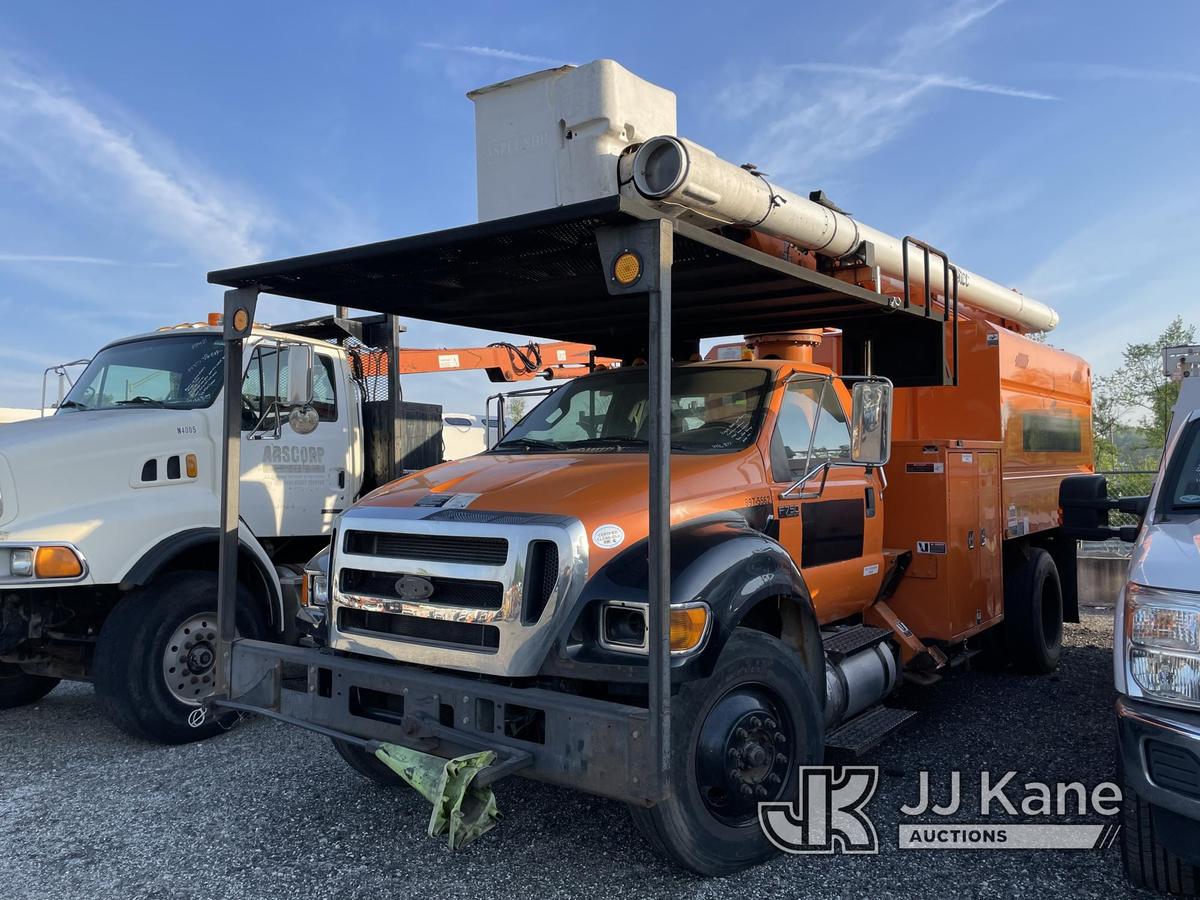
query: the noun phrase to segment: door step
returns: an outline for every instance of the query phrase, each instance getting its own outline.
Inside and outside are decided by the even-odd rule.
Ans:
[[[892,630],[859,624],[836,631],[823,638],[823,646],[826,653],[835,661],[880,643],[892,636]]]
[[[915,710],[898,709],[882,706],[876,706],[835,729],[826,736],[826,748],[858,756],[880,743],[916,714]]]

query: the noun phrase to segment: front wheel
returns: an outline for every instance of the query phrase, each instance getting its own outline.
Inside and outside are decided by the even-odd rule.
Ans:
[[[188,718],[215,688],[217,633],[217,574],[204,571],[174,571],[126,595],[111,612],[99,635],[95,657],[95,687],[102,711],[122,730],[135,737],[173,745],[203,739],[232,724],[236,714],[210,715],[200,727],[190,727]],[[244,637],[258,637],[264,631],[253,594],[239,584],[237,608],[237,631]]]
[[[636,827],[660,853],[687,869],[704,876],[728,875],[771,858],[778,852],[765,835],[758,821],[758,804],[796,798],[799,766],[820,763],[823,751],[822,717],[815,692],[795,652],[775,637],[756,631],[738,628],[731,637],[710,677],[683,685],[672,703],[671,798],[650,808],[629,807]]]
[[[0,663],[0,709],[15,708],[33,703],[45,696],[58,685],[59,679],[25,673],[20,667],[12,664]]]
[[[1126,877],[1135,887],[1184,896],[1196,896],[1200,891],[1200,868],[1182,859],[1163,845],[1156,833],[1152,806],[1140,797],[1126,779],[1124,784],[1122,816],[1122,855]]]

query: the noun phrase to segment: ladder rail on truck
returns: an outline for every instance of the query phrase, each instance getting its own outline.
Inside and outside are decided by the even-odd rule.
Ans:
[[[674,96],[605,60],[535,74],[475,91],[480,224],[209,274],[226,292],[226,363],[233,367],[260,294],[273,294],[452,324],[590,343],[623,365],[573,382],[536,406],[487,453],[396,481],[341,515],[329,550],[311,564],[308,597],[325,646],[286,648],[236,636],[238,444],[233,413],[227,419],[219,613],[219,685],[206,710],[255,712],[327,736],[358,773],[391,784],[424,767],[453,780],[451,844],[476,836],[492,824],[488,784],[516,773],[621,800],[654,848],[701,875],[734,873],[777,852],[759,824],[758,806],[796,801],[800,765],[820,763],[826,750],[863,751],[910,716],[886,704],[904,678],[927,684],[981,650],[1031,673],[1052,671],[1061,649],[1062,621],[1078,606],[1059,514],[1062,487],[1090,469],[1090,370],[1084,360],[1021,336],[1056,325],[1054,310],[961,268],[927,244],[870,230],[817,193],[805,199],[674,135]],[[700,362],[699,341],[732,333],[748,335],[748,360]],[[562,140],[523,142],[540,128]]]
[[[100,350],[76,379],[60,385],[57,414],[4,429],[0,449],[0,709],[35,702],[63,679],[92,680],[109,720],[135,736],[167,742],[194,740],[218,732],[220,722],[190,729],[185,718],[213,688],[218,534],[221,340],[217,316],[207,322],[172,326],[112,342]],[[423,372],[483,370],[498,384],[575,377],[601,363],[588,346],[562,342],[423,350],[397,347],[401,328],[393,316],[348,319],[340,308],[333,317],[274,326],[251,325],[250,348],[233,396],[240,397],[239,437],[248,449],[241,476],[247,492],[239,537],[242,632],[292,643],[301,636],[302,565],[327,542],[331,523],[343,507],[403,473],[443,461],[441,407],[400,402],[400,376]],[[291,351],[299,351],[310,400],[293,425],[287,416]]]

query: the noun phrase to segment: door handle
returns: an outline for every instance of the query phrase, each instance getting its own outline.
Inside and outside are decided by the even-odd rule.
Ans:
[[[872,485],[865,488],[865,515],[868,519],[874,517],[876,513],[876,498],[875,489]]]
[[[343,469],[339,469],[337,479],[338,489],[345,489],[346,477],[346,471]]]

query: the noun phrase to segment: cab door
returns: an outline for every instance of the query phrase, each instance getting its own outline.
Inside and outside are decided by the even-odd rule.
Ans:
[[[345,381],[338,377],[339,367],[333,355],[319,350],[313,353],[312,406],[320,419],[316,430],[301,435],[288,423],[286,354],[273,342],[263,341],[251,352],[242,388],[242,518],[257,537],[308,536],[329,533],[334,517],[347,506],[355,486],[348,468],[351,420],[345,405],[349,401]]]
[[[850,400],[843,384],[830,376],[799,374],[785,384],[770,448],[770,467],[780,542],[801,570],[820,621],[833,621],[856,613],[874,600],[882,580],[883,536],[878,469],[868,474],[866,466],[849,464],[851,440],[846,411]],[[811,476],[803,486],[788,490],[807,474]]]

